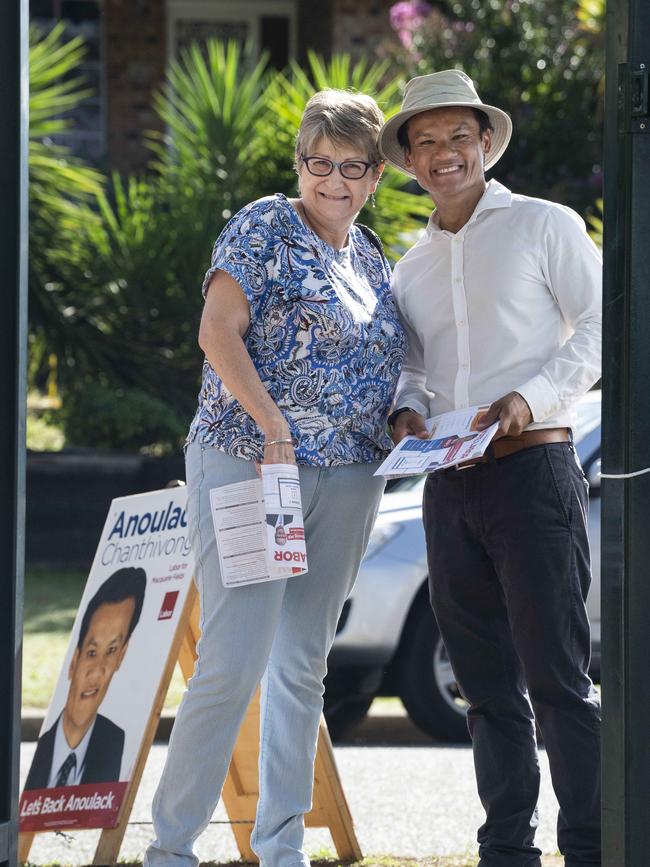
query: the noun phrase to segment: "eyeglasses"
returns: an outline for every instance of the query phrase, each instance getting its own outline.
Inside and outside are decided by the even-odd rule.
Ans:
[[[300,159],[305,165],[309,173],[315,176],[324,177],[329,176],[333,171],[335,167],[339,169],[339,171],[343,178],[354,180],[360,179],[364,177],[369,169],[376,166],[378,164],[359,160],[347,160],[340,162],[321,157],[300,155]]]

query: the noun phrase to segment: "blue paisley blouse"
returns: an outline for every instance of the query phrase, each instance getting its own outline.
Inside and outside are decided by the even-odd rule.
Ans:
[[[390,291],[390,267],[381,253],[355,225],[349,230],[349,246],[338,252],[309,229],[285,196],[278,194],[250,203],[231,219],[217,240],[203,285],[204,296],[214,272],[224,270],[240,284],[250,305],[251,322],[244,341],[261,380],[288,421],[298,463],[322,466],[333,466],[382,460],[391,446],[386,433],[386,421],[405,353],[405,337]],[[264,437],[260,428],[227,389],[209,363],[205,359],[198,408],[188,435],[188,443],[196,440],[240,458],[262,461]]]

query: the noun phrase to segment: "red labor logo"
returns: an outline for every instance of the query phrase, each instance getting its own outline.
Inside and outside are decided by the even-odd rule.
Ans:
[[[172,618],[176,603],[179,595],[179,591],[170,591],[165,594],[161,608],[158,616],[158,620],[166,620]]]

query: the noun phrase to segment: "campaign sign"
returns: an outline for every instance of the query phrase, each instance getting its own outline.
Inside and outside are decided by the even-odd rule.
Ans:
[[[116,499],[112,502],[76,617],[66,656],[40,735],[19,805],[20,831],[31,832],[76,828],[116,828],[120,808],[131,778],[193,574],[193,562],[186,515],[186,489],[181,487]]]

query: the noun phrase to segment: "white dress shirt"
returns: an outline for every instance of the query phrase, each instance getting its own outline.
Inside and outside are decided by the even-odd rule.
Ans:
[[[72,749],[68,744],[63,730],[62,717],[58,717],[50,773],[48,780],[48,788],[54,787],[61,767],[72,752],[76,756],[76,767],[69,777],[67,785],[71,786],[79,784],[83,773],[86,754],[94,726],[94,721],[76,748]]]
[[[574,426],[574,403],[599,379],[601,359],[601,299],[602,261],[599,251],[587,234],[583,220],[568,207],[515,194],[493,179],[464,227],[455,234],[439,228],[435,210],[423,235],[395,266],[392,288],[409,337],[409,350],[396,393],[395,408],[410,407],[425,416],[491,402],[512,391],[522,394],[531,409],[533,422],[528,429]]]

